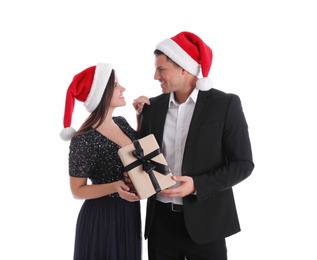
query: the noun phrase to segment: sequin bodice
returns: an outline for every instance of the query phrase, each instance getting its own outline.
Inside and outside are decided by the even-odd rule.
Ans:
[[[97,184],[110,183],[119,180],[123,180],[124,167],[117,153],[120,146],[109,139],[97,131],[94,130],[89,133],[73,137],[70,144],[69,161],[69,175],[75,177],[80,177],[89,178],[93,184]],[[137,137],[137,133],[128,123],[123,117],[113,117],[114,121],[121,129],[133,142]]]

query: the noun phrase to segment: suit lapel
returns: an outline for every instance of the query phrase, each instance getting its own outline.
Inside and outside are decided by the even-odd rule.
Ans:
[[[154,126],[152,130],[155,134],[157,141],[161,148],[162,145],[164,128],[166,117],[168,109],[169,101],[169,95],[163,95],[161,100],[158,103],[156,107],[155,116],[156,117],[151,120],[154,122],[153,125]]]
[[[211,101],[210,97],[211,93],[211,91],[199,91],[199,92],[192,119],[190,125],[188,134],[186,142],[184,154],[185,154],[188,147],[190,147],[195,138],[197,131],[201,124],[202,123]]]

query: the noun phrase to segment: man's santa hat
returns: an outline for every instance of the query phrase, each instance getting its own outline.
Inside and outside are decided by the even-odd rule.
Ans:
[[[72,137],[76,131],[71,125],[72,117],[73,112],[75,103],[75,99],[84,103],[86,110],[91,113],[96,109],[99,104],[104,92],[110,76],[113,69],[111,64],[106,63],[99,63],[95,66],[92,66],[75,75],[71,83],[68,88],[66,96],[65,108],[64,117],[64,129],[61,131],[60,136],[64,141],[69,141]]]
[[[198,76],[201,71],[203,78],[199,78],[195,87],[199,90],[208,90],[212,88],[212,81],[208,77],[209,71],[211,67],[213,55],[211,48],[204,43],[198,36],[190,32],[184,32],[180,33],[173,37],[164,40],[157,45],[156,48],[161,51],[176,63],[194,76]]]

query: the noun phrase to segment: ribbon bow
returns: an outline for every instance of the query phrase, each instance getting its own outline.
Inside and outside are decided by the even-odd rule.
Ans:
[[[136,141],[133,141],[134,146],[136,149],[132,152],[133,156],[137,158],[138,159],[134,162],[126,166],[124,170],[129,171],[135,167],[141,164],[142,164],[143,168],[144,171],[148,174],[154,188],[156,192],[162,191],[161,190],[160,186],[153,172],[154,169],[158,172],[164,175],[167,175],[170,171],[168,167],[168,166],[159,163],[152,160],[151,159],[156,156],[160,154],[160,149],[157,149],[150,153],[146,155],[144,155],[143,149],[142,149],[138,140],[134,140]]]
[[[149,160],[144,157],[144,153],[142,148],[140,148],[135,150],[131,153],[142,163],[143,167],[143,170],[147,172],[148,174],[153,170],[157,167],[156,166],[152,164],[150,160]]]

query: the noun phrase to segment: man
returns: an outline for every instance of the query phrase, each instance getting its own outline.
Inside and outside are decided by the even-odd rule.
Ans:
[[[228,94],[212,88],[212,83],[208,76],[212,61],[212,50],[195,34],[188,32],[182,32],[169,39],[166,39],[158,44],[155,51],[155,73],[154,78],[160,82],[163,94],[149,99],[143,96],[135,100],[133,104],[139,115],[141,137],[153,133],[159,144],[177,183],[174,187],[162,191],[148,199],[145,230],[145,239],[148,239],[148,248],[149,260],[178,259],[196,260],[205,259],[220,260],[227,259],[227,251],[225,238],[240,231],[240,227],[235,204],[232,187],[247,178],[252,172],[254,167],[247,125],[239,97],[233,94]],[[197,78],[201,71],[203,78]]]

